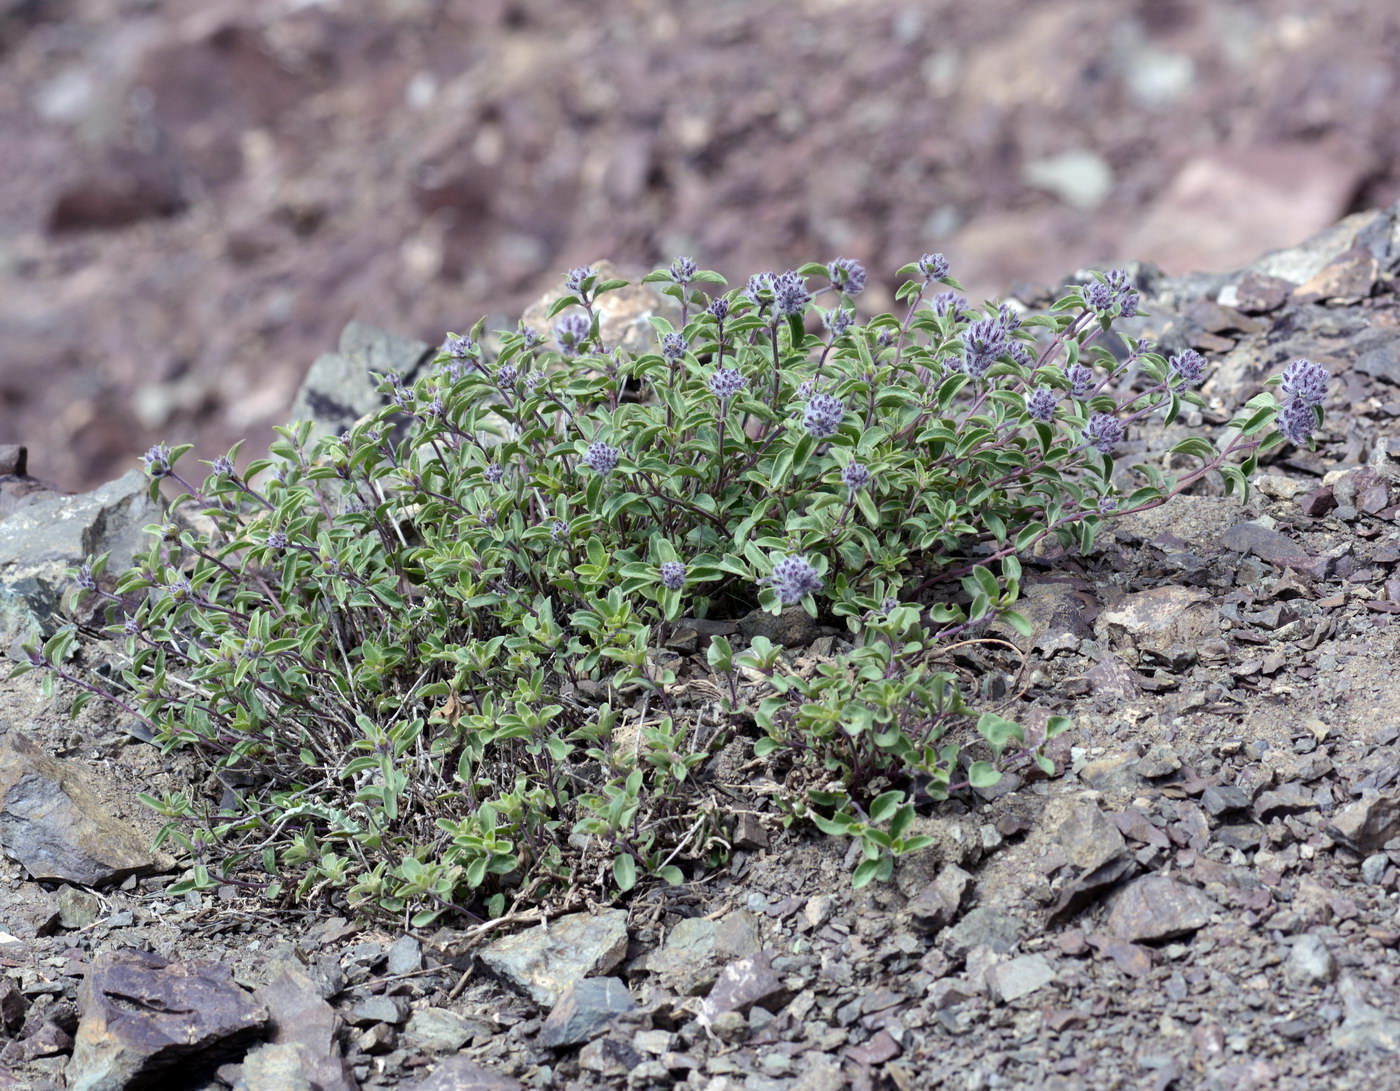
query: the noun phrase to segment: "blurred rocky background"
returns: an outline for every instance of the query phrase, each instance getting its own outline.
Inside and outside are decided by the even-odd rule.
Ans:
[[[687,252],[737,283],[752,272],[845,254],[870,267],[867,307],[887,308],[896,267],[928,250],[944,250],[971,292],[1001,294],[1019,282],[1049,283],[1083,264],[1142,258],[1173,272],[1227,270],[1299,241],[1347,213],[1400,199],[1400,4],[1371,0],[655,0],[0,0],[0,442],[30,445],[30,473],[75,490],[120,476],[152,441],[193,442],[207,459],[246,435],[254,453],[284,416],[308,366],[354,317],[433,342],[487,314],[503,327],[570,265],[605,257],[640,270]]]

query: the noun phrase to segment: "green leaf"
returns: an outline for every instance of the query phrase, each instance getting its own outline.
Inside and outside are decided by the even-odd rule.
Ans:
[[[989,788],[997,784],[1001,778],[1001,773],[990,763],[982,761],[972,763],[968,771],[968,784],[974,788]]]
[[[630,854],[622,853],[614,858],[612,870],[614,879],[620,891],[625,893],[629,891],[635,886],[637,879],[636,861]]]

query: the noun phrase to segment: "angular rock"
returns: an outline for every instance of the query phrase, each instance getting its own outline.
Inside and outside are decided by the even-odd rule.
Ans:
[[[342,329],[337,352],[323,354],[313,363],[294,399],[288,419],[312,421],[311,443],[325,435],[335,435],[351,427],[362,417],[386,405],[388,399],[378,391],[379,377],[393,373],[401,376],[405,385],[410,385],[436,357],[437,350],[423,342],[406,338],[353,319]]]
[[[1112,608],[1104,610],[1096,620],[1095,629],[1099,636],[1115,645],[1133,647],[1144,655],[1180,669],[1194,661],[1195,651],[1205,639],[1219,635],[1218,615],[1208,592],[1193,588],[1165,586],[1128,595]]]
[[[1233,785],[1210,785],[1202,793],[1201,802],[1203,807],[1213,818],[1229,812],[1243,810],[1249,807],[1250,799],[1243,789]]]
[[[1053,837],[1063,848],[1071,864],[1084,871],[1093,871],[1126,851],[1126,843],[1116,824],[1093,803],[1075,804],[1064,821],[1053,831]]]
[[[665,985],[681,995],[695,995],[710,988],[718,972],[713,967],[716,950],[716,935],[719,930],[719,922],[700,918],[687,918],[680,921],[670,930],[663,945],[633,962],[633,970],[659,975]]]
[[[428,1076],[411,1083],[398,1085],[406,1091],[522,1091],[523,1085],[513,1078],[485,1067],[462,1056],[444,1058]]]
[[[94,923],[100,911],[100,903],[97,897],[90,892],[65,885],[58,893],[57,898],[60,925],[65,929],[80,929]]]
[[[376,1023],[401,1024],[408,1015],[408,998],[397,996],[377,995],[364,998],[353,1006],[347,1016],[347,1020],[352,1026],[363,1027]]]
[[[1110,889],[1140,870],[1138,863],[1131,855],[1121,854],[1110,859],[1099,867],[1083,873],[1062,888],[1048,915],[1048,923],[1053,926],[1067,922]]]
[[[1295,284],[1278,277],[1270,277],[1254,271],[1246,273],[1236,288],[1235,304],[1243,313],[1251,315],[1267,314],[1283,306]]]
[[[81,1019],[66,1074],[70,1091],[118,1091],[141,1081],[152,1082],[178,1065],[208,1064],[235,1053],[265,1025],[268,1012],[233,982],[228,967],[204,960],[172,962],[145,951],[121,950],[99,956],[90,968],[80,993]]]
[[[398,938],[390,947],[387,954],[386,973],[390,975],[399,975],[414,972],[422,968],[422,950],[418,940],[409,934]]]
[[[1220,907],[1200,890],[1164,876],[1148,875],[1133,881],[1113,897],[1107,923],[1109,931],[1118,938],[1131,942],[1150,942],[1169,939],[1191,933],[1205,926]]]
[[[772,969],[769,951],[764,950],[751,957],[735,961],[725,967],[706,999],[700,1004],[699,1017],[702,1025],[709,1026],[722,1016],[729,1014],[744,1016],[755,1006],[775,1012],[791,997],[791,990],[780,976]]]
[[[1021,956],[993,966],[986,972],[986,980],[992,997],[1002,1003],[1012,1003],[1037,991],[1055,979],[1056,971],[1043,955],[1035,953]]]
[[[254,999],[268,1010],[270,1030],[269,1040],[279,1051],[267,1059],[267,1064],[276,1066],[278,1071],[291,1071],[291,1064],[316,1091],[354,1091],[355,1084],[346,1068],[338,1041],[341,1019],[336,1010],[322,998],[316,984],[297,964],[283,960],[278,966],[274,978],[254,991]],[[275,1091],[277,1081],[270,1077],[259,1087],[265,1091]]]
[[[130,875],[146,875],[171,870],[174,862],[163,853],[153,853],[128,822],[118,820],[105,813],[95,794],[86,786],[80,767],[45,755],[37,743],[13,729],[0,738],[0,850],[25,867],[34,880],[62,881],[92,886],[118,881]]]
[[[1343,1001],[1346,1014],[1342,1024],[1332,1031],[1330,1041],[1335,1048],[1351,1052],[1370,1050],[1385,1053],[1400,1053],[1400,1020],[1369,1002],[1361,985],[1350,975],[1344,975],[1338,983],[1337,990]]]
[[[1383,792],[1367,792],[1358,800],[1346,806],[1334,816],[1326,831],[1329,835],[1360,854],[1369,855],[1382,847],[1390,840],[1400,834],[1400,791],[1388,790]]]
[[[552,1008],[570,985],[584,977],[605,975],[619,964],[626,953],[628,940],[627,913],[623,910],[606,910],[598,914],[578,913],[564,916],[550,922],[547,928],[536,928],[497,940],[481,951],[478,957],[492,971],[526,993],[541,1007]]]
[[[134,557],[148,549],[151,542],[142,527],[162,521],[162,506],[149,500],[149,481],[141,471],[134,470],[86,494],[53,496],[10,512],[0,523],[0,599],[0,651],[15,655],[19,644],[52,634],[64,618],[63,600],[73,586],[67,571],[104,552],[111,552],[107,571],[118,574],[131,566]]]
[[[946,864],[935,880],[924,887],[909,903],[908,907],[916,923],[927,931],[938,931],[955,918],[972,883],[972,875],[955,864]]]
[[[941,945],[944,952],[953,960],[964,959],[974,947],[985,945],[998,954],[1005,954],[1015,947],[1022,938],[1024,923],[1018,916],[986,907],[978,907],[970,911],[944,935]]]
[[[1294,938],[1284,967],[1285,975],[1293,982],[1304,985],[1325,984],[1336,978],[1337,962],[1325,943],[1320,937],[1312,933],[1306,933]]]
[[[405,1038],[417,1047],[429,1052],[451,1052],[462,1048],[474,1035],[476,1029],[457,1014],[441,1007],[431,1007],[413,1011],[404,1029]]]
[[[1314,794],[1298,783],[1284,784],[1277,789],[1263,791],[1254,801],[1252,811],[1255,818],[1262,822],[1267,822],[1271,819],[1288,815],[1305,813],[1318,808]]]
[[[544,1022],[539,1035],[540,1044],[548,1048],[560,1048],[585,1042],[596,1035],[617,1015],[635,1009],[636,1003],[621,979],[613,977],[587,978],[574,984],[566,991]]]

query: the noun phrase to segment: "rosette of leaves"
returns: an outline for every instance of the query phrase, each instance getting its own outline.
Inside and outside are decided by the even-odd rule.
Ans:
[[[889,876],[894,858],[923,846],[910,831],[918,801],[993,782],[1010,760],[1048,761],[1039,747],[1067,722],[1053,717],[1037,739],[996,714],[973,715],[939,649],[998,618],[1027,634],[1015,610],[1023,556],[1047,537],[1087,550],[1105,519],[1158,505],[1213,469],[1241,488],[1280,406],[1265,392],[1219,451],[1194,438],[1176,448],[1203,461],[1178,480],[1143,466],[1141,487],[1125,496],[1115,490],[1112,448],[1127,428],[1195,401],[1199,368],[1126,339],[1122,360],[1096,343],[1137,300],[1121,275],[1073,291],[1046,315],[1020,317],[1003,306],[969,310],[937,254],[901,269],[903,313],[856,322],[844,303],[866,280],[851,261],[753,277],[741,292],[687,261],[645,278],[680,303],[678,327],[656,317],[656,351],[635,356],[601,342],[598,299],[624,284],[572,269],[552,340],[524,328],[484,348],[481,327],[448,339],[435,371],[410,387],[386,376],[387,407],[312,452],[297,425],[240,475],[232,452],[198,485],[180,476],[180,449],[148,453],[153,493],[169,478],[183,489],[141,566],[109,579],[98,562],[80,573],[80,594],[99,597],[124,654],[116,688],[67,670],[71,628],[31,654],[31,665],[116,702],[154,726],[161,747],[190,747],[212,770],[222,790],[148,799],[195,862],[179,889],[239,881],[288,899],[325,896],[424,925],[446,910],[478,916],[569,894],[581,877],[626,892],[644,873],[675,883],[723,858],[723,814],[698,776],[702,763],[752,718],[761,754],[788,772],[787,814],[862,840],[857,883]],[[699,717],[673,705],[674,672],[654,652],[680,617],[734,618],[754,609],[799,608],[847,627],[853,648],[804,678],[789,670],[784,650],[758,638],[740,652],[714,639],[707,662],[727,696],[719,716]],[[968,765],[961,726],[979,731],[986,756]],[[834,297],[817,333],[806,323],[823,291]]]

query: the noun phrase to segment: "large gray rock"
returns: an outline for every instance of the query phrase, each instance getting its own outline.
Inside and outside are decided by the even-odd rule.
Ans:
[[[118,820],[107,814],[76,766],[47,756],[33,740],[12,729],[0,741],[0,850],[23,866],[36,881],[60,880],[89,886],[119,881],[129,875],[169,871],[174,863],[162,853],[154,853],[127,821]]]
[[[496,941],[481,951],[479,958],[492,971],[526,993],[540,1006],[552,1008],[573,983],[585,977],[606,974],[617,966],[625,955],[628,941],[627,914],[622,910],[607,910],[596,915],[577,913],[561,917],[549,923],[548,928],[534,928]]]
[[[150,539],[142,528],[163,518],[163,507],[149,498],[149,480],[141,470],[134,469],[123,476],[86,494],[53,496],[11,511],[0,523],[0,646],[15,657],[20,644],[50,635],[63,621],[63,598],[73,587],[67,571],[102,552],[111,552],[108,570],[116,574],[130,567],[134,558],[150,549]]]
[[[338,434],[367,414],[380,408],[388,402],[377,388],[381,377],[391,372],[399,374],[407,385],[412,383],[436,356],[437,350],[423,342],[406,338],[353,319],[343,328],[336,353],[324,353],[314,362],[294,399],[289,419],[312,421],[311,443],[323,436]]]
[[[267,1022],[267,1011],[233,981],[228,967],[204,960],[170,962],[153,953],[124,949],[99,956],[89,970],[80,994],[81,1019],[66,1076],[71,1091],[117,1091],[136,1086],[156,1086],[179,1065],[213,1063],[237,1052]]]

